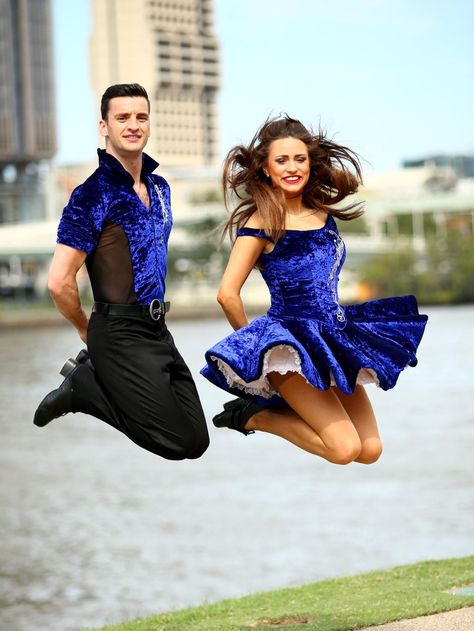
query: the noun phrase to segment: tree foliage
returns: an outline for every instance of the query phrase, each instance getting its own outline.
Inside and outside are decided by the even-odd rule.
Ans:
[[[374,294],[380,297],[394,295],[415,294],[421,303],[441,304],[462,303],[474,303],[474,235],[452,231],[442,238],[432,238],[427,241],[426,249],[421,253],[412,249],[396,250],[375,257],[366,263],[361,270],[361,278],[371,286]]]

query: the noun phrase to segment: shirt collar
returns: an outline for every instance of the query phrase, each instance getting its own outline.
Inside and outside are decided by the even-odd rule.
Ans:
[[[97,152],[99,160],[99,168],[106,170],[111,175],[117,176],[121,179],[133,184],[133,179],[131,175],[114,156],[106,152],[106,150],[98,148]],[[152,173],[159,165],[155,160],[145,153],[142,153],[142,166],[141,175],[142,179]]]

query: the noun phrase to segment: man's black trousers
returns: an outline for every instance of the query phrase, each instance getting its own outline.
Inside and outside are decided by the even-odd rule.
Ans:
[[[89,322],[88,337],[88,349],[92,364],[88,363],[79,366],[72,375],[73,395],[73,411],[86,413],[101,419],[122,432],[137,444],[145,449],[170,460],[179,460],[187,458],[199,458],[208,447],[209,438],[203,411],[193,379],[187,366],[177,349],[162,316],[157,323],[149,318],[113,316],[93,313]]]

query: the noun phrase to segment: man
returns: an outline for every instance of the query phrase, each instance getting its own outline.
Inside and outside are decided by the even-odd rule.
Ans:
[[[71,322],[88,348],[66,362],[61,371],[65,378],[61,385],[43,399],[35,413],[34,423],[42,428],[52,420],[70,412],[84,412],[105,421],[125,434],[139,446],[165,458],[175,460],[200,457],[208,447],[209,439],[203,412],[194,382],[166,327],[165,316],[170,304],[164,302],[168,239],[171,227],[170,189],[165,179],[152,173],[159,164],[142,152],[150,135],[149,100],[145,89],[137,84],[120,84],[108,87],[101,100],[100,134],[105,138],[106,150],[98,149],[99,167],[82,185],[75,189],[60,221],[56,247],[48,278],[48,288],[59,311]],[[85,261],[95,299],[90,320],[81,306],[76,280],[77,272]]]

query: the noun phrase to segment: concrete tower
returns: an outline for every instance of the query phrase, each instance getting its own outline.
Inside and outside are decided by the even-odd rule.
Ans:
[[[52,24],[50,0],[0,0],[0,223],[38,219],[44,217],[44,200],[40,192],[39,163],[52,157],[56,150],[56,135],[54,77],[52,45]]]
[[[151,103],[152,135],[145,150],[167,166],[201,166],[215,164],[218,160],[218,138],[216,98],[219,85],[219,56],[218,43],[213,31],[212,0],[92,0],[93,29],[90,43],[92,84],[98,100],[107,86],[116,83],[141,83],[148,91]]]

